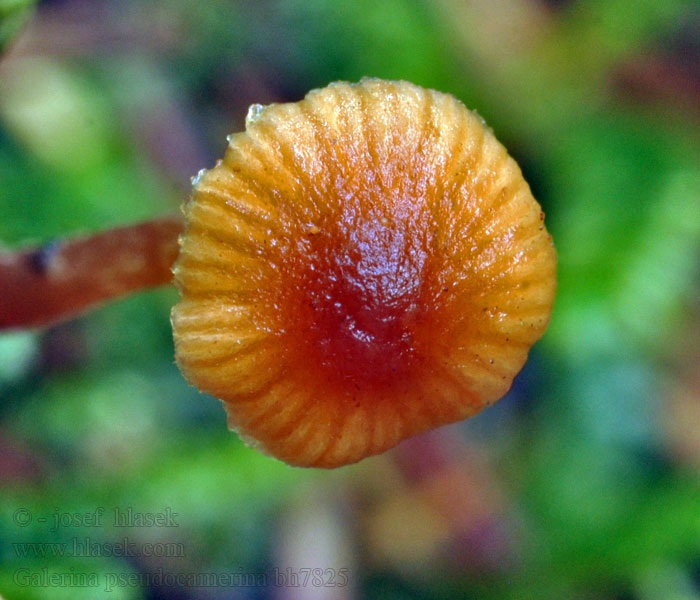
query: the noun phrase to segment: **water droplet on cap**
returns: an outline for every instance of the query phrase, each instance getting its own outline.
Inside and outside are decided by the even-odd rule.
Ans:
[[[246,126],[250,125],[255,122],[264,109],[265,107],[260,104],[253,104],[249,107],[246,119]]]
[[[198,172],[196,176],[192,177],[191,178],[191,182],[193,186],[196,186],[199,182],[201,178],[206,172],[207,170],[203,168]]]

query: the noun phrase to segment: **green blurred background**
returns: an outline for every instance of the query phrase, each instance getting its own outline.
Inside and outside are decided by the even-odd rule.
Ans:
[[[176,210],[189,191],[189,177],[224,154],[226,134],[242,129],[248,104],[298,100],[309,90],[339,79],[355,81],[364,75],[400,79],[452,93],[484,117],[521,166],[546,214],[559,256],[559,289],[551,325],[505,399],[475,418],[408,441],[383,456],[331,472],[291,468],[247,448],[227,428],[219,402],[188,387],[175,367],[168,314],[177,294],[169,288],[136,295],[51,329],[0,334],[0,596],[14,599],[389,598],[700,600],[700,6],[696,0],[441,0],[53,1],[0,0],[0,244],[9,249],[129,223]],[[114,511],[161,515],[165,522],[116,527]]]

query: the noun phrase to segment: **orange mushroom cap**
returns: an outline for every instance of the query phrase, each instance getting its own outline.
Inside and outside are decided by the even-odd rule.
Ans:
[[[174,273],[182,298],[172,311],[177,363],[189,382],[224,401],[231,426],[250,444],[294,466],[337,467],[376,454],[419,432],[472,416],[504,395],[548,323],[556,287],[554,246],[543,224],[544,217],[518,167],[482,120],[452,96],[405,83],[363,78],[358,84],[338,83],[310,92],[302,102],[251,107],[244,132],[231,136],[224,160],[195,178],[192,196],[184,207],[186,227]]]

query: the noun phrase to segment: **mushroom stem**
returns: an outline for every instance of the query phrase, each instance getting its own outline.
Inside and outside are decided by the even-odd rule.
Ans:
[[[87,237],[49,243],[41,247],[14,253],[0,253],[0,330],[15,328],[43,326],[64,320],[105,301],[143,289],[169,283],[172,278],[171,267],[178,253],[178,237],[183,229],[183,222],[178,214],[131,226],[113,229]]]

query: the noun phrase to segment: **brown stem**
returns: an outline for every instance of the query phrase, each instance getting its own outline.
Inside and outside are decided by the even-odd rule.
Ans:
[[[183,220],[176,215],[135,225],[110,230],[88,237],[48,244],[42,247],[15,253],[0,254],[0,329],[42,326],[66,319],[107,300],[143,289],[164,284],[172,279],[171,267],[178,253],[178,237],[183,228]]]

